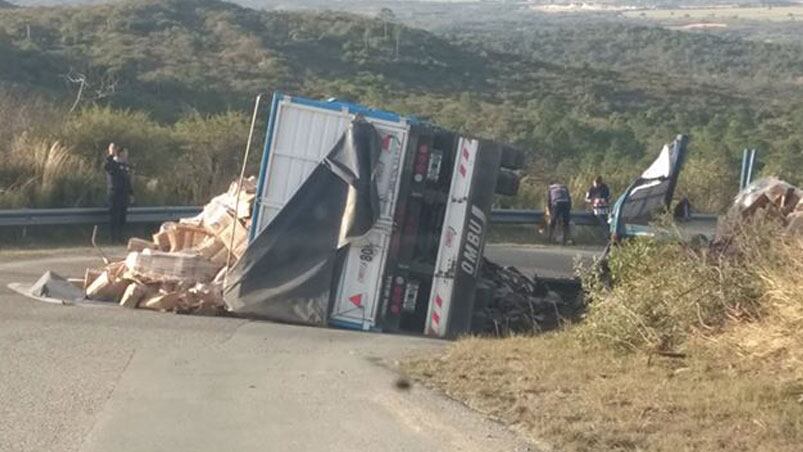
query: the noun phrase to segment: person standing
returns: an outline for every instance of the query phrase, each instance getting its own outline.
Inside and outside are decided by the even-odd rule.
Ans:
[[[128,162],[128,153],[126,149],[121,148],[114,143],[110,143],[104,167],[106,172],[107,188],[107,198],[110,215],[109,226],[110,224],[110,237],[112,242],[117,243],[122,243],[123,239],[123,231],[126,221],[127,210],[133,195],[133,190],[130,175],[130,168]]]
[[[572,202],[569,190],[566,185],[552,181],[549,185],[547,192],[547,212],[549,216],[548,239],[552,241],[555,228],[560,222],[562,226],[563,231],[561,239],[561,244],[565,245],[569,239],[570,233],[571,209]]]
[[[585,201],[591,205],[591,208],[594,215],[603,225],[607,225],[610,201],[610,189],[604,182],[601,176],[597,176],[594,180],[591,187],[590,186],[587,192]]]

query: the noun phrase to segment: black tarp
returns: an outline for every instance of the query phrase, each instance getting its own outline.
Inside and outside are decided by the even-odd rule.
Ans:
[[[330,152],[266,228],[259,233],[229,274],[224,292],[225,301],[230,311],[237,313],[255,315],[280,321],[318,325],[325,324],[332,283],[335,258],[337,251],[372,228],[379,216],[379,203],[375,178],[375,172],[381,147],[379,136],[372,125],[358,118],[349,127]]]
[[[688,138],[679,134],[673,142],[664,146],[658,157],[628,188],[615,204],[613,213],[612,232],[619,235],[624,233],[625,225],[647,225],[654,219],[654,215],[669,208],[685,155]]]

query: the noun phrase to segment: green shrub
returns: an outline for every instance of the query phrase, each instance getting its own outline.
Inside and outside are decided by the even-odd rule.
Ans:
[[[239,174],[247,141],[249,124],[248,119],[244,114],[237,112],[227,112],[218,115],[204,116],[196,114],[183,119],[176,123],[173,129],[176,140],[180,143],[181,161],[176,165],[175,180],[184,180],[175,189],[176,194],[182,199],[195,204],[205,203],[213,196],[224,191]],[[252,150],[254,159],[261,156],[259,146],[254,146]]]
[[[798,239],[787,239],[776,221],[759,220],[754,222],[739,222],[730,228],[731,236],[716,246],[696,249],[677,241],[646,239],[631,240],[613,250],[609,262],[611,282],[610,287],[594,272],[586,270],[583,275],[584,284],[588,292],[589,308],[585,322],[579,328],[582,337],[592,342],[601,342],[617,348],[632,350],[676,350],[692,335],[710,336],[721,332],[728,323],[756,320],[776,310],[783,303],[794,306],[799,314],[803,309],[803,297],[799,297],[799,274],[793,275],[789,270],[803,268],[803,247]]]
[[[85,160],[93,171],[89,177],[93,183],[103,183],[104,177],[102,166],[109,143],[113,142],[129,150],[130,161],[133,166],[132,176],[137,202],[141,204],[161,203],[175,197],[173,193],[168,193],[144,190],[147,187],[166,183],[175,184],[175,168],[179,161],[181,150],[172,130],[153,121],[145,113],[113,109],[109,107],[93,106],[80,111],[66,121],[60,132],[63,142],[74,150],[75,154]],[[96,204],[103,200],[95,198],[92,202]]]

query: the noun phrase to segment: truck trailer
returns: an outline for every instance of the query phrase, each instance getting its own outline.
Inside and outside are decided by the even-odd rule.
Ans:
[[[455,337],[470,330],[491,209],[495,194],[514,195],[519,187],[517,171],[524,165],[524,154],[511,146],[450,131],[418,119],[337,100],[322,101],[275,92],[268,121],[252,217],[248,250],[232,271],[225,290],[226,305],[235,312],[295,323],[331,326],[359,330]]]

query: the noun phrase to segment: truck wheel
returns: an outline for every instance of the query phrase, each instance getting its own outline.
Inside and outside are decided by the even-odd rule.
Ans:
[[[498,176],[495,191],[495,193],[502,195],[513,196],[517,194],[519,187],[519,176],[513,172],[505,170],[500,170]]]
[[[501,156],[500,167],[515,170],[521,169],[524,166],[526,159],[524,152],[509,146],[503,146]]]

